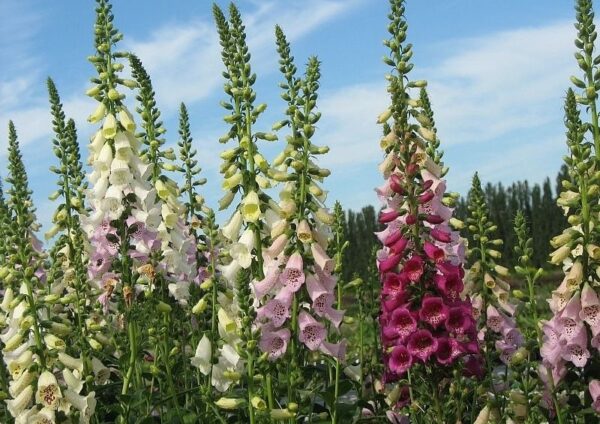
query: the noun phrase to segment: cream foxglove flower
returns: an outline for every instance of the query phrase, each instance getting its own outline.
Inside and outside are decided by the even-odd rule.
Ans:
[[[257,222],[261,214],[260,207],[260,201],[258,196],[255,191],[250,191],[246,196],[241,203],[241,212],[245,222]]]
[[[11,381],[9,385],[9,391],[10,395],[14,398],[15,397],[24,390],[26,386],[30,385],[35,379],[36,375],[32,372],[27,369],[22,372],[20,376],[15,380]]]
[[[112,162],[113,158],[113,152],[111,147],[109,143],[105,143],[96,157],[91,164],[94,170],[101,172],[106,172],[110,170],[110,166]]]
[[[298,224],[297,229],[297,236],[299,240],[303,243],[308,243],[312,241],[312,231],[307,221],[303,220]]]
[[[110,186],[107,190],[104,198],[101,204],[102,210],[108,214],[111,219],[116,219],[120,216],[124,209],[122,204],[123,194],[122,189],[115,186]]]
[[[66,367],[72,370],[77,370],[81,374],[83,371],[83,363],[82,359],[73,357],[62,351],[58,353],[58,361],[62,363]]]
[[[19,416],[27,408],[31,401],[33,396],[33,389],[31,385],[25,386],[14,399],[6,400],[7,407],[11,415],[15,418]]]
[[[47,408],[43,408],[38,411],[35,407],[30,410],[31,412],[24,421],[22,421],[23,424],[51,424],[55,423],[55,411],[51,409]],[[19,424],[21,422],[16,419],[15,424]]]
[[[75,376],[73,372],[69,368],[65,368],[62,373],[63,377],[68,389],[75,391],[76,393],[80,393],[83,387],[83,380]]]
[[[245,404],[245,400],[244,399],[223,397],[218,400],[215,403],[216,406],[222,409],[229,410],[234,410],[239,408]]]
[[[176,283],[169,283],[168,288],[169,292],[174,299],[175,299],[181,304],[185,306],[190,295],[189,288],[191,283],[187,281],[180,281]]]
[[[107,110],[105,104],[101,102],[98,105],[94,112],[87,118],[88,122],[92,123],[96,123],[100,121],[105,115]]]
[[[113,114],[108,114],[105,119],[103,124],[102,131],[103,136],[107,139],[113,139],[115,136],[117,132],[117,122]]]
[[[66,349],[66,344],[63,340],[56,336],[52,334],[46,334],[44,337],[44,341],[46,345],[49,349],[58,350],[62,351]]]
[[[122,106],[120,111],[118,113],[118,117],[119,121],[123,127],[127,132],[132,133],[136,130],[136,125],[130,112],[123,106]]]
[[[178,215],[166,204],[164,202],[161,206],[161,211],[162,217],[166,227],[169,229],[173,229],[177,223],[178,219]]]
[[[228,178],[224,179],[223,184],[222,182],[222,187],[224,191],[230,190],[234,188],[239,186],[242,182],[243,178],[243,174],[241,172],[237,172]]]
[[[106,384],[110,377],[111,372],[109,368],[104,365],[99,359],[93,357],[91,361],[92,363],[92,370],[95,376],[96,382],[97,384],[102,385]]]
[[[68,402],[74,407],[80,411],[80,424],[88,424],[95,411],[96,404],[97,402],[95,398],[95,392],[91,392],[86,396],[82,396],[78,394],[71,390],[67,389],[65,392],[65,397]]]
[[[29,350],[25,350],[15,359],[8,362],[8,369],[10,373],[13,380],[18,379],[21,375],[33,362],[33,353]],[[5,363],[7,358],[5,356]]]
[[[62,396],[57,380],[53,373],[45,370],[38,378],[36,394],[35,397],[36,403],[41,404],[51,409],[57,409],[59,400]]]

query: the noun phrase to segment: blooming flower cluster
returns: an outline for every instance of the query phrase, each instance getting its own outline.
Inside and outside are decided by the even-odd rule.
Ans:
[[[394,74],[389,78],[392,107],[380,116],[379,122],[383,124],[392,119],[393,123],[385,127],[385,135],[381,143],[386,155],[379,169],[387,180],[376,190],[383,207],[378,220],[386,228],[376,235],[384,247],[377,253],[377,264],[382,284],[380,322],[387,382],[399,380],[413,367],[419,364],[441,367],[450,367],[462,357],[479,353],[471,301],[462,297],[464,287],[463,278],[464,245],[457,232],[451,228],[452,210],[447,204],[445,180],[441,179],[443,169],[426,152],[428,144],[438,141],[430,119],[416,101],[406,101],[410,96],[406,87],[425,87],[425,81],[405,83],[410,68],[405,65],[411,55],[410,46],[402,48],[406,35],[406,25],[402,17],[404,9],[402,2],[392,2],[390,30],[392,37],[386,44],[390,47],[391,57],[384,60],[393,68]],[[408,119],[410,115],[418,116],[418,123],[411,124]]]

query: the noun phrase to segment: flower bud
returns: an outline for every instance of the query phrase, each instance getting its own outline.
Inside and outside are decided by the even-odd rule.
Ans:
[[[192,313],[196,315],[198,315],[205,311],[207,309],[208,305],[207,301],[203,298],[196,303],[192,309]]]
[[[243,399],[235,398],[230,398],[222,397],[214,403],[216,406],[222,409],[229,410],[234,410],[239,408],[245,404],[245,402]]]
[[[166,304],[165,302],[159,301],[157,305],[157,310],[162,313],[166,314],[170,313],[172,309],[170,305]]]
[[[296,414],[296,413],[291,411],[287,409],[272,409],[270,412],[270,418],[275,421],[289,420],[295,418]]]

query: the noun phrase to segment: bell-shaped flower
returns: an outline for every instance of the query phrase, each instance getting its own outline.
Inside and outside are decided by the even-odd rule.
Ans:
[[[583,287],[581,294],[581,310],[579,315],[591,328],[593,335],[600,334],[600,302],[594,289],[587,283]]]
[[[257,222],[261,214],[259,197],[255,191],[250,191],[246,196],[241,203],[241,213],[243,218],[245,222]]]
[[[269,248],[263,251],[263,258],[274,259],[280,256],[287,244],[289,239],[286,234],[281,234],[274,240]]]
[[[409,336],[407,343],[407,347],[412,356],[424,362],[426,362],[432,354],[436,352],[437,348],[437,341],[428,330],[421,329],[416,331]]]
[[[278,260],[266,260],[265,263],[265,277],[261,281],[255,282],[252,285],[255,297],[258,299],[260,299],[266,295],[276,285],[279,280],[281,274],[280,263]]]
[[[12,399],[6,400],[7,408],[12,417],[18,417],[29,405],[33,397],[33,386],[29,385],[19,392],[17,396]]]
[[[83,388],[84,381],[77,377],[75,375],[69,368],[64,368],[62,372],[63,379],[66,384],[68,389],[72,390],[77,393],[80,393]]]
[[[291,293],[283,291],[282,290],[278,296],[270,300],[263,306],[257,309],[257,319],[260,320],[266,319],[276,328],[281,327],[290,316]]]
[[[65,399],[75,408],[80,411],[80,424],[88,424],[95,412],[97,402],[95,396],[95,392],[91,392],[84,396],[80,395],[75,392],[71,390],[67,389],[65,392]]]
[[[38,378],[36,394],[35,397],[36,403],[43,405],[45,407],[52,409],[57,409],[59,403],[62,396],[62,394],[56,378],[53,373],[47,371],[43,371]]]
[[[338,343],[332,343],[325,341],[322,342],[319,348],[321,352],[336,359],[340,361],[344,361],[345,359],[347,347],[347,340],[343,340]]]
[[[402,375],[412,366],[413,362],[413,358],[411,354],[407,348],[403,345],[399,345],[394,347],[392,351],[388,360],[388,364],[391,371],[398,375]]]
[[[321,323],[315,320],[311,315],[304,311],[301,311],[298,320],[298,324],[300,332],[299,337],[300,342],[304,343],[312,352],[318,349],[326,337],[327,332],[325,326]]]
[[[441,297],[436,297],[430,296],[423,299],[421,308],[419,314],[420,319],[426,322],[434,328],[436,328],[445,323],[448,316],[448,309]]]
[[[593,409],[598,413],[600,413],[600,380],[595,379],[590,381],[588,388],[593,403],[592,404]]]
[[[435,353],[436,360],[443,365],[448,365],[452,363],[458,357],[463,353],[459,343],[456,339],[448,337],[442,337],[437,339],[437,349]]]
[[[212,354],[211,349],[211,343],[207,336],[203,335],[196,348],[195,355],[191,359],[191,364],[195,367],[199,369],[202,374],[208,375],[212,366],[211,357]]]
[[[561,313],[558,323],[562,333],[567,340],[570,340],[578,334],[580,329],[583,324],[580,315],[582,308],[580,293],[578,292],[570,299],[566,307]]]
[[[319,296],[313,300],[312,305],[312,310],[319,316],[327,318],[337,329],[340,325],[344,315],[344,311],[333,308],[332,306],[335,299],[333,293],[324,293]]]
[[[394,338],[398,337],[403,340],[413,333],[417,328],[417,323],[415,318],[408,309],[404,307],[400,307],[393,310],[391,318],[387,324],[383,326],[383,333],[389,338]]]
[[[333,272],[335,267],[335,262],[333,259],[329,258],[327,254],[321,246],[318,243],[314,242],[311,245],[311,252],[316,265],[324,272],[329,274]]]
[[[103,123],[102,132],[104,138],[109,139],[113,139],[115,136],[117,132],[117,122],[113,114],[109,113],[106,117]]]
[[[135,123],[131,114],[124,106],[122,106],[117,115],[119,121],[123,127],[127,132],[132,133],[135,131],[136,127]]]
[[[237,243],[232,244],[229,250],[229,253],[233,260],[237,262],[241,267],[245,269],[249,268],[252,263],[252,257],[253,259],[252,251],[255,246],[255,238],[254,231],[249,228],[242,235]]]
[[[271,325],[267,324],[261,328],[261,338],[259,342],[259,349],[263,352],[268,353],[268,359],[272,361],[276,360],[285,354],[290,337],[290,331],[286,328],[280,328],[278,329]]]
[[[238,209],[232,216],[227,224],[222,227],[221,231],[224,237],[231,241],[237,240],[243,222],[242,215]]]
[[[303,269],[303,261],[302,257],[298,252],[294,252],[289,258],[283,271],[280,276],[280,281],[285,289],[292,293],[297,292],[305,281],[305,275]]]

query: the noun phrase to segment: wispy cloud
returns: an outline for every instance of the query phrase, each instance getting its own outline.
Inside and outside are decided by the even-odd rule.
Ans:
[[[191,104],[205,98],[220,86],[222,79],[218,37],[212,20],[195,18],[185,22],[174,22],[159,28],[145,40],[133,40],[128,42],[128,48],[139,56],[152,77],[160,104],[168,111],[174,110],[182,100]],[[253,63],[262,74],[276,70],[276,63],[274,36],[274,26],[279,23],[284,29],[289,39],[293,41],[309,33],[321,25],[362,2],[364,0],[313,0],[303,1],[295,0],[287,2],[262,1],[255,2],[256,8],[244,14],[249,47],[253,55]]]
[[[423,73],[430,81],[429,90],[435,103],[436,116],[446,145],[475,142],[484,142],[519,130],[537,128],[556,122],[557,114],[561,107],[561,99],[569,82],[569,76],[576,71],[576,64],[573,58],[574,29],[570,22],[560,22],[546,26],[505,31],[473,39],[448,41],[439,46],[439,51],[450,51],[449,55],[425,69]]]
[[[429,82],[428,90],[432,99],[439,132],[444,148],[448,151],[447,162],[453,169],[449,177],[456,190],[466,191],[473,173],[480,167],[485,179],[509,181],[526,178],[537,181],[557,170],[550,167],[558,165],[564,146],[562,140],[562,101],[565,89],[569,86],[569,76],[577,72],[573,57],[573,28],[570,23],[560,22],[539,27],[518,29],[488,34],[477,38],[449,40],[427,49],[433,55],[424,60],[416,52],[417,62],[426,63],[425,67],[417,65],[412,74],[413,78],[425,77]],[[362,177],[376,181],[377,173],[375,165],[380,157],[378,144],[381,128],[375,124],[376,118],[389,102],[382,75],[380,81],[349,86],[323,93],[320,105],[323,117],[319,134],[332,148],[332,154],[323,160],[338,172],[368,165],[372,171]]]

